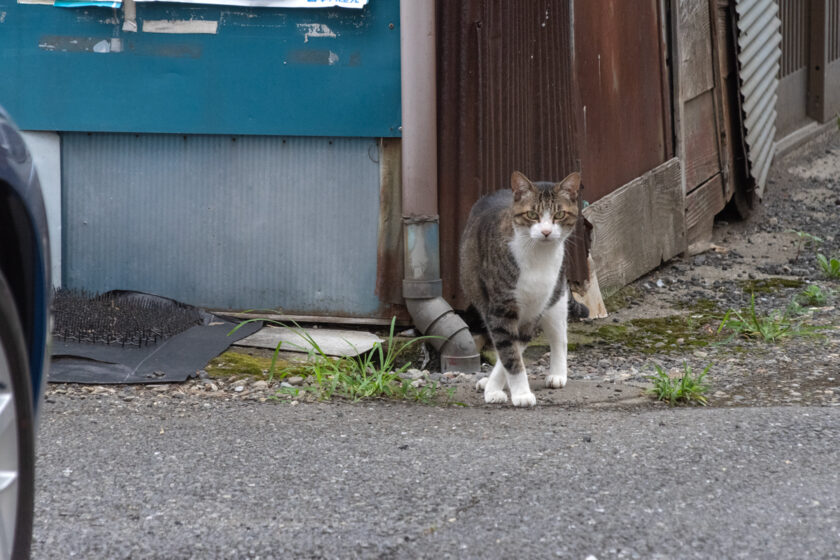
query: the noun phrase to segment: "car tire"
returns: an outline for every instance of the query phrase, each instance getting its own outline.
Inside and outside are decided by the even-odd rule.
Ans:
[[[11,443],[13,449],[16,440],[17,458],[3,449],[4,453],[0,458],[0,560],[8,558],[15,560],[30,558],[34,504],[34,430],[32,392],[27,353],[21,324],[13,296],[5,277],[0,272],[0,431],[0,444]]]

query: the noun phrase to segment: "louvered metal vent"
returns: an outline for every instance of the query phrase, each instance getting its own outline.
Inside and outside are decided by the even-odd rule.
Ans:
[[[736,0],[739,79],[750,174],[755,181],[758,197],[762,196],[774,152],[775,125],[777,113],[775,109],[779,82],[778,77],[780,68],[782,35],[777,3],[773,0]]]

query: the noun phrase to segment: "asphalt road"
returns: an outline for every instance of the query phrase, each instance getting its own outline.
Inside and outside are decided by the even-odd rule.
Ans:
[[[279,404],[201,399],[137,399],[126,403],[116,396],[80,399],[57,395],[47,405],[40,429],[34,558],[571,558],[839,558],[840,550],[840,408],[637,409],[633,410],[541,407],[531,410],[504,408],[442,408],[395,404]]]

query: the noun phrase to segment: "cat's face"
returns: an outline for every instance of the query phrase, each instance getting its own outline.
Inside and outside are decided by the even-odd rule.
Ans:
[[[532,240],[545,243],[564,241],[572,232],[578,217],[578,207],[577,198],[580,187],[580,175],[575,171],[559,183],[541,182],[532,182],[520,172],[514,171],[511,180],[511,188],[514,194],[513,211],[513,224],[517,236],[526,236]]]

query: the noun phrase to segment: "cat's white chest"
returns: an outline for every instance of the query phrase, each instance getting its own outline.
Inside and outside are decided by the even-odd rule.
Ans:
[[[563,261],[564,252],[563,243],[543,248],[539,247],[531,250],[512,247],[519,267],[519,276],[516,288],[516,298],[519,309],[520,322],[529,322],[541,315],[553,294]]]

